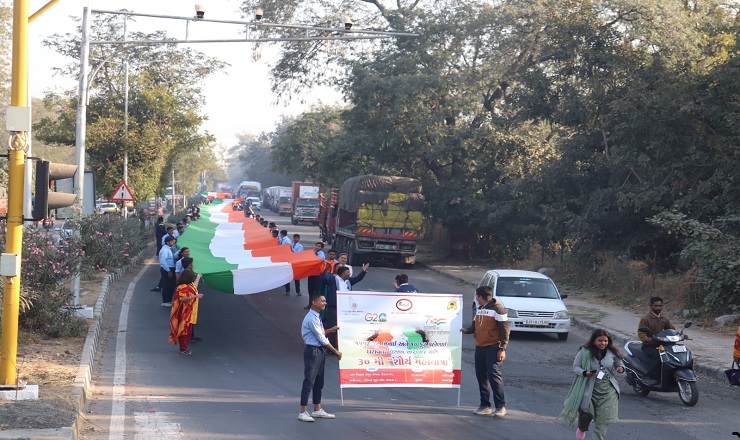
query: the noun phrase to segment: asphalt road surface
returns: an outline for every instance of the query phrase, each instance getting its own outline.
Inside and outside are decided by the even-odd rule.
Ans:
[[[457,390],[414,388],[345,388],[342,406],[336,358],[328,358],[323,406],[338,417],[306,424],[297,420],[303,366],[300,327],[307,302],[305,279],[302,296],[286,296],[283,287],[247,297],[218,293],[203,285],[197,334],[204,341],[191,345],[193,356],[180,355],[176,346],[167,342],[169,309],[161,307],[161,295],[148,290],[156,284],[159,274],[157,265],[153,260],[111,286],[107,316],[95,370],[95,386],[80,438],[88,440],[119,439],[361,439],[394,438],[417,439],[573,439],[575,431],[556,420],[573,376],[570,367],[575,354],[588,335],[575,327],[568,342],[559,342],[555,336],[513,333],[503,367],[508,415],[503,420],[471,414],[478,405],[477,386],[473,370],[473,337],[464,335],[463,369],[460,407]],[[702,377],[699,382],[700,400],[695,408],[684,407],[675,393],[638,397],[621,379],[620,421],[609,428],[609,439],[731,439],[740,426],[737,416],[737,390]],[[472,289],[421,268],[404,270],[418,290],[429,293],[465,293],[467,303],[472,300]],[[355,290],[390,291],[394,276],[402,270],[385,267],[373,267]],[[273,217],[282,229],[301,234],[307,249],[318,239],[316,226],[291,226],[288,218]],[[470,310],[466,306],[464,322],[471,322]]]

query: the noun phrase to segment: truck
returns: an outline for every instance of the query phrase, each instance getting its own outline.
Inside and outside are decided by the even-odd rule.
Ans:
[[[281,216],[291,215],[293,211],[292,206],[292,188],[288,187],[278,187],[276,190],[275,200],[277,201],[277,213]]]
[[[235,195],[237,198],[241,198],[254,197],[260,198],[261,194],[261,183],[254,181],[242,181],[239,186]]]
[[[425,202],[420,181],[412,178],[393,176],[381,176],[366,175],[350,178],[338,189],[325,190],[320,196],[319,225],[322,239],[340,252],[347,253],[351,265],[360,265],[370,260],[391,262],[398,267],[413,265],[416,261],[417,246],[422,226],[422,218]]]
[[[292,181],[292,224],[296,225],[300,222],[310,222],[315,225],[319,224],[318,220],[319,216],[319,197],[322,188],[317,184],[310,182]]]

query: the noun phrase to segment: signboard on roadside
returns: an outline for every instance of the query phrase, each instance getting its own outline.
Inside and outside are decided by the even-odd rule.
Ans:
[[[337,292],[339,339],[339,350],[344,354],[339,363],[340,387],[414,387],[459,388],[461,381],[462,336],[463,296],[459,294],[428,294],[393,292],[352,292]]]
[[[119,186],[113,194],[108,200],[121,201],[133,201],[135,200],[131,192],[125,182],[122,181]]]

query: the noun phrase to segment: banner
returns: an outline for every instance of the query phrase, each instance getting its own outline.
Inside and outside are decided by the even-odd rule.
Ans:
[[[338,305],[339,349],[344,355],[339,363],[340,387],[420,387],[459,388],[461,375],[462,335],[459,330],[463,326],[462,319],[463,296],[458,294],[438,294],[367,292],[337,292]]]

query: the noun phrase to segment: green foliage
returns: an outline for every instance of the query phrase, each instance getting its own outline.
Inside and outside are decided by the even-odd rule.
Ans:
[[[650,218],[648,222],[660,227],[668,234],[678,235],[686,242],[680,256],[696,264],[698,268],[697,286],[695,290],[702,296],[704,305],[708,311],[721,313],[736,312],[740,311],[740,238],[724,233],[720,228],[699,222],[684,215],[665,212]],[[728,229],[737,231],[740,221],[737,217],[717,219],[717,223]]]
[[[126,219],[116,215],[97,215],[86,218],[81,224],[80,234],[84,238],[81,244],[85,254],[83,273],[90,273],[98,271],[109,272],[125,266],[146,246],[150,236],[149,231],[142,228],[139,219]]]
[[[238,135],[239,142],[228,151],[229,157],[235,158],[229,170],[229,180],[235,187],[241,182],[247,180],[257,181],[261,183],[263,188],[274,186],[290,186],[291,176],[296,177],[303,173],[293,171],[301,166],[300,160],[296,160],[296,156],[287,155],[271,158],[271,150],[270,146],[271,136],[267,134],[263,134],[258,137],[246,134]]]
[[[90,76],[90,94],[87,112],[86,167],[94,171],[98,193],[104,196],[111,194],[123,179],[123,152],[128,151],[128,186],[139,200],[147,200],[168,185],[173,165],[184,172],[176,177],[184,185],[176,190],[180,193],[193,191],[200,172],[221,173],[212,150],[214,138],[200,130],[205,117],[201,112],[204,98],[199,85],[205,77],[222,68],[225,64],[202,53],[172,44],[155,44],[141,46],[117,48],[93,44],[90,57],[98,62],[91,67],[95,75]],[[34,123],[34,136],[50,143],[75,145],[77,95],[75,90],[60,94],[48,93],[43,103],[52,113]],[[53,35],[44,43],[75,61],[58,69],[63,74],[76,78],[79,73],[79,32],[62,35]],[[118,39],[124,30],[121,16],[103,16],[96,17],[92,29],[93,39],[100,40]],[[130,65],[128,130],[124,121],[125,100],[124,61]],[[128,33],[134,39],[166,39],[165,32]]]
[[[418,32],[420,37],[378,42],[332,59],[323,48],[286,50],[272,72],[275,91],[294,91],[325,80],[343,89],[349,106],[326,124],[332,109],[302,115],[274,135],[273,158],[298,157],[304,160],[278,166],[293,173],[304,173],[335,185],[348,177],[361,173],[398,174],[422,179],[431,215],[450,229],[454,246],[475,251],[471,255],[506,262],[526,256],[531,245],[573,250],[581,261],[598,264],[605,253],[643,261],[652,273],[680,270],[680,256],[692,257],[707,288],[707,307],[717,310],[737,303],[736,247],[740,231],[719,221],[739,216],[740,188],[740,68],[738,7],[713,0],[699,3],[674,0],[544,0],[507,0],[491,6],[489,2],[387,2],[359,1],[342,4],[354,13],[364,7],[368,22],[386,29]],[[282,18],[319,17],[334,14],[329,1],[270,2]],[[247,14],[257,2],[245,0],[243,10]],[[314,68],[325,61],[332,68]]]
[[[74,297],[74,293],[67,288],[54,285],[54,287],[34,292],[29,299],[33,306],[23,311],[19,317],[19,323],[24,329],[36,331],[51,338],[80,336],[87,330],[87,324],[84,318],[76,316],[73,309],[66,307]]]
[[[49,337],[75,336],[86,330],[85,322],[63,307],[71,303],[72,294],[66,285],[82,270],[82,277],[97,272],[111,272],[128,264],[148,243],[151,231],[142,229],[137,219],[124,219],[118,216],[98,215],[79,220],[67,220],[68,224],[80,232],[67,235],[64,231],[44,230],[29,226],[24,229],[21,268],[20,314],[19,323],[24,328],[38,331]],[[0,237],[0,247],[4,248],[6,236],[4,230]]]

